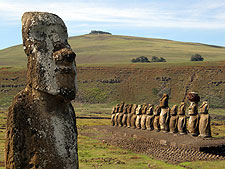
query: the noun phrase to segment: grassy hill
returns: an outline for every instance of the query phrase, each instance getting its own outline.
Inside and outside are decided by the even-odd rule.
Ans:
[[[78,64],[91,64],[96,63],[100,64],[117,63],[129,63],[131,59],[140,56],[145,56],[150,57],[154,56],[163,57],[169,62],[177,63],[185,62],[189,62],[192,54],[198,53],[202,55],[205,59],[205,61],[220,61],[225,60],[225,47],[216,46],[197,43],[187,43],[168,40],[162,39],[144,38],[128,36],[110,35],[99,34],[99,35],[88,34],[88,35],[77,36],[69,38],[69,43],[77,55],[77,60],[76,58]],[[26,66],[27,59],[24,53],[22,45],[15,46],[0,50],[0,66]]]

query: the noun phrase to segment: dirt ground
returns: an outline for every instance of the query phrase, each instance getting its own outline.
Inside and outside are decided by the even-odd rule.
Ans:
[[[86,127],[86,129],[92,129],[90,130],[81,130],[80,134],[88,136],[92,138],[98,139],[103,141],[104,143],[113,145],[118,146],[122,148],[130,150],[134,152],[147,154],[157,159],[165,161],[171,163],[178,163],[187,161],[204,160],[225,160],[225,138],[207,138],[193,137],[189,135],[183,135],[168,133],[135,129],[121,127],[105,126],[94,126],[90,127]]]

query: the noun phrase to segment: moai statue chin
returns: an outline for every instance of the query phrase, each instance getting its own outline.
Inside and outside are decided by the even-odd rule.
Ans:
[[[169,131],[169,127],[170,109],[168,105],[169,96],[166,94],[164,94],[162,98],[160,100],[160,106],[161,110],[159,122],[160,122],[160,127],[162,131],[167,132]]]
[[[139,105],[134,104],[133,107],[131,114],[132,114],[131,118],[130,123],[131,128],[135,129],[136,127],[136,120],[137,116],[136,113],[138,106]],[[129,123],[129,122],[128,121],[128,123]]]
[[[141,114],[142,110],[141,112],[142,108],[142,105],[138,105],[137,109],[136,110],[136,114],[137,116],[135,124],[136,125],[136,129],[141,129]]]
[[[189,107],[188,114],[190,115],[188,123],[188,129],[189,133],[193,136],[198,136],[199,134],[199,120],[198,107],[198,103],[200,100],[200,98],[198,94],[194,92],[190,92],[188,95],[188,100],[191,102]]]
[[[211,137],[211,131],[210,120],[210,116],[208,112],[209,108],[209,106],[208,102],[204,101],[200,107],[200,113],[199,128],[200,135],[198,136],[206,138],[207,137]]]
[[[146,120],[147,116],[146,111],[147,113],[148,105],[146,104],[145,103],[142,109],[141,122],[141,128],[142,130],[146,130]]]
[[[154,130],[158,132],[160,131],[160,124],[159,119],[160,121],[160,115],[161,109],[157,104],[156,106],[153,113],[154,113],[154,123],[153,121]]]
[[[153,121],[154,123],[154,115],[153,114],[154,106],[151,104],[150,103],[146,113],[147,117],[146,118],[146,126],[147,130],[151,130],[149,131],[154,130]]]
[[[61,18],[54,14],[42,12],[25,12],[22,18],[22,31],[24,50],[28,57],[27,72],[27,84],[24,90],[18,93],[14,99],[12,105],[9,109],[7,120],[6,137],[5,158],[6,168],[19,168],[23,169],[34,168],[41,168],[50,169],[54,168],[67,169],[78,168],[77,139],[77,133],[75,113],[73,108],[71,102],[75,97],[76,93],[76,72],[75,55],[67,41],[68,38],[67,29]]]
[[[177,127],[178,119],[177,113],[178,109],[178,107],[179,106],[175,105],[171,108],[170,115],[170,120],[169,124],[170,132],[173,133],[177,133],[178,131]]]
[[[186,112],[186,104],[183,102],[181,102],[181,103],[178,110],[178,120],[177,127],[179,134],[184,135],[182,134],[187,134],[186,119],[185,110]]]

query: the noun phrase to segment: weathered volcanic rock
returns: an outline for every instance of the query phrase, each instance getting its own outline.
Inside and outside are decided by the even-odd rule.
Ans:
[[[28,58],[27,83],[25,89],[18,93],[14,99],[12,104],[9,110],[7,120],[6,137],[5,156],[6,168],[23,169],[38,168],[53,169],[51,168],[68,169],[78,169],[77,138],[76,118],[74,110],[70,101],[74,99],[76,94],[76,73],[75,54],[72,50],[67,42],[68,36],[66,27],[61,18],[54,14],[41,12],[26,12],[22,18],[22,30],[24,50]]]

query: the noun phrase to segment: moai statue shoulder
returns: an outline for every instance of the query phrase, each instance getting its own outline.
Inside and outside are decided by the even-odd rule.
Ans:
[[[188,110],[188,115],[190,116],[188,122],[188,132],[193,136],[198,136],[199,134],[199,120],[198,107],[198,103],[200,100],[200,98],[198,94],[194,92],[190,92],[188,95],[188,100],[191,102],[189,107]]]
[[[210,116],[208,112],[209,110],[209,106],[208,102],[204,101],[200,107],[200,114],[199,129],[200,135],[198,135],[205,138],[206,137],[211,137],[211,129],[210,120]]]
[[[159,123],[160,121],[160,127],[162,131],[167,132],[169,131],[169,127],[170,109],[168,105],[168,102],[169,98],[168,94],[164,94],[162,98],[160,100],[160,106],[161,110],[160,117]]]
[[[141,118],[142,108],[143,106],[142,105],[138,105],[137,109],[136,110],[137,118],[136,119],[136,123],[135,124],[137,129],[141,129]]]
[[[170,115],[170,121],[169,126],[171,134],[172,133],[177,133],[178,131],[177,125],[178,121],[178,118],[177,114],[178,110],[178,107],[179,106],[175,105],[171,108]]]
[[[185,112],[186,110],[186,104],[183,102],[181,102],[181,103],[178,110],[178,121],[177,126],[179,134],[187,134],[186,118]]]
[[[156,106],[153,113],[154,113],[154,120],[153,124],[154,126],[154,130],[159,131],[160,131],[160,123],[159,122],[161,109],[157,104]]]
[[[75,54],[68,43],[68,35],[66,26],[61,18],[54,14],[43,12],[25,12],[22,18],[22,33],[24,50],[28,58],[27,71],[27,81],[25,89],[18,93],[14,100],[12,105],[9,109],[7,120],[6,135],[5,158],[5,165],[7,169],[18,169],[41,168],[50,169],[55,168],[66,169],[71,168],[78,169],[77,135],[76,120],[75,113],[71,101],[75,98],[77,86],[76,79],[76,71]]]
[[[154,128],[153,121],[154,123],[154,114],[153,116],[154,105],[150,104],[149,104],[146,114],[147,114],[146,121],[146,126],[147,130],[153,130]]]

